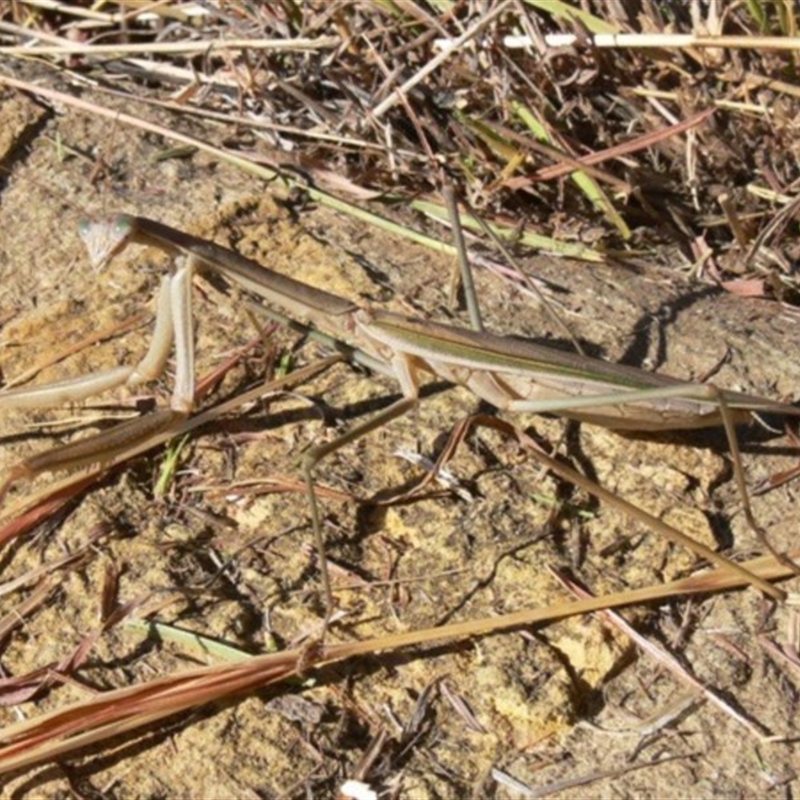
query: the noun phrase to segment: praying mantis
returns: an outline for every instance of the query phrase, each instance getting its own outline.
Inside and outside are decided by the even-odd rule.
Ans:
[[[131,243],[158,248],[175,259],[175,269],[163,278],[157,301],[156,321],[149,351],[138,364],[43,386],[0,392],[0,408],[33,408],[79,401],[122,384],[151,380],[161,374],[174,345],[175,381],[170,407],[85,439],[50,450],[16,464],[0,488],[0,501],[13,482],[60,470],[69,471],[97,464],[147,438],[175,429],[193,411],[195,390],[192,285],[193,275],[211,271],[268,303],[268,315],[295,322],[334,345],[349,358],[397,380],[403,397],[335,441],[309,448],[302,460],[327,607],[326,628],[335,604],[327,568],[321,515],[314,485],[314,467],[331,452],[409,411],[418,401],[423,373],[463,386],[504,412],[554,413],[614,429],[643,432],[724,426],[733,458],[735,475],[750,521],[735,425],[757,414],[800,416],[800,408],[760,397],[699,384],[496,335],[415,319],[382,310],[363,308],[345,298],[278,273],[221,246],[144,217],[121,215],[99,221],[82,223],[80,231],[93,264],[99,269]],[[723,568],[737,571],[764,592],[779,600],[785,596],[778,588],[649,516],[656,529]]]

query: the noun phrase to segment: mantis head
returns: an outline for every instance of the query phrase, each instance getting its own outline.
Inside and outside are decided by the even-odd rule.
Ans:
[[[85,220],[80,223],[79,234],[87,249],[92,266],[98,271],[106,266],[108,262],[124,245],[133,232],[133,226],[130,218],[124,215],[119,215],[95,221]]]

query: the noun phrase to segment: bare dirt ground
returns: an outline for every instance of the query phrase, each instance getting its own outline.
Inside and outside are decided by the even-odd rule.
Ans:
[[[318,674],[308,685],[279,688],[157,725],[63,762],[15,776],[5,784],[4,796],[232,797],[332,796],[382,734],[386,736],[367,781],[407,797],[522,796],[491,778],[497,768],[532,787],[606,774],[588,786],[568,785],[561,797],[792,796],[797,792],[797,671],[764,651],[763,637],[786,643],[787,611],[767,617],[765,601],[751,590],[624,613],[637,629],[677,654],[688,670],[768,733],[789,741],[761,740],[702,699],[678,712],[688,690],[618,633],[594,618],[351,663]],[[383,407],[398,387],[341,365],[294,391],[191,438],[180,453],[176,478],[161,497],[154,492],[164,454],[142,457],[85,495],[64,517],[3,551],[3,582],[76,549],[102,524],[108,532],[80,563],[62,572],[57,597],[6,639],[2,670],[11,677],[60,661],[100,622],[103,586],[111,569],[120,571],[119,602],[160,595],[173,598],[158,618],[257,654],[285,645],[322,619],[305,494],[268,490],[297,475],[302,450]],[[79,218],[117,211],[144,214],[235,248],[267,265],[361,302],[446,321],[450,260],[318,207],[287,207],[271,197],[269,188],[201,155],[161,160],[167,143],[72,112],[55,115],[23,97],[5,94],[0,105],[3,162],[12,172],[0,177],[0,365],[6,382],[62,346],[149,307],[165,257],[133,247],[100,275],[90,268],[77,233]],[[393,455],[401,447],[435,455],[453,424],[479,407],[468,391],[437,386],[418,411],[330,457],[319,470],[319,483],[354,499],[323,499],[330,559],[359,584],[338,594],[346,615],[332,638],[358,638],[546,604],[565,597],[549,570],[568,567],[597,594],[686,575],[696,559],[542,472],[534,460],[491,432],[479,431],[459,452],[449,468],[472,490],[471,503],[441,489],[411,503],[383,506],[368,500],[395,494],[420,476],[420,469]],[[657,266],[635,270],[540,259],[525,262],[527,273],[548,281],[566,319],[597,355],[693,379],[713,373],[717,384],[779,399],[794,396],[800,383],[798,320],[778,307],[683,283]],[[707,543],[748,555],[759,546],[741,519],[721,433],[702,433],[671,440],[627,438],[584,424],[569,434],[564,450],[602,484]],[[0,710],[4,724],[74,702],[92,691],[121,686],[207,660],[187,645],[156,641],[124,625],[101,637],[77,682],[56,686],[33,702]],[[131,391],[121,390],[77,409],[0,413],[0,469],[95,425],[98,417],[131,408]],[[256,334],[240,299],[197,280],[199,374],[206,374]],[[536,303],[484,272],[476,278],[489,329],[539,340],[560,337]],[[136,360],[145,350],[150,327],[139,325],[40,372],[37,383]],[[796,484],[754,499],[755,513],[777,548],[796,543]],[[789,445],[754,428],[743,431],[746,467],[751,484],[794,464]],[[263,378],[265,359],[254,354],[217,389],[220,395]],[[563,436],[563,421],[531,417],[522,421],[551,443]],[[649,721],[673,714],[674,721],[649,737]],[[19,606],[18,592],[0,599],[4,616]],[[322,352],[311,343],[297,357],[310,362]],[[290,347],[297,337],[278,331],[271,341]],[[171,384],[167,378],[155,393],[165,403]]]

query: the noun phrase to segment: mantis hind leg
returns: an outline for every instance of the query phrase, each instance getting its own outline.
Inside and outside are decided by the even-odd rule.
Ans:
[[[777,551],[770,542],[765,530],[758,523],[753,512],[743,467],[740,448],[734,420],[725,397],[725,393],[712,385],[706,385],[712,396],[717,400],[731,455],[735,483],[742,502],[742,510],[748,525],[754,532],[761,543],[776,560],[796,574],[800,574],[800,568],[786,555]]]
[[[786,594],[766,580],[687,535],[637,506],[623,499],[544,452],[534,441],[517,427],[497,417],[485,415],[475,415],[464,420],[455,429],[440,461],[450,456],[459,443],[473,426],[491,427],[515,438],[543,465],[564,480],[577,486],[603,502],[613,506],[678,546],[684,547],[722,570],[733,572],[761,591],[779,602],[786,600]]]

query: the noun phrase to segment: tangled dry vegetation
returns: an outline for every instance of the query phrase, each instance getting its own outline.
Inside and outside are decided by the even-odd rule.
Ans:
[[[554,420],[501,421],[467,394],[432,387],[420,413],[343,450],[317,470],[341,614],[324,644],[315,639],[321,617],[304,487],[295,467],[305,447],[382,409],[397,386],[366,379],[281,328],[254,329],[241,296],[198,282],[201,410],[180,431],[106,464],[11,485],[0,509],[2,575],[0,764],[8,795],[344,797],[732,796],[796,792],[798,661],[791,604],[774,604],[721,567],[713,570],[630,521],[623,508],[593,500],[595,482],[773,581],[791,574],[759,545],[741,518],[724,435],[631,439]],[[0,2],[0,364],[3,390],[31,381],[45,383],[136,358],[148,341],[143,306],[166,262],[140,252],[101,276],[88,269],[75,234],[78,217],[122,211],[153,216],[360,302],[467,325],[447,296],[457,252],[450,229],[462,230],[490,328],[567,347],[573,334],[590,353],[791,402],[797,397],[797,209],[800,41],[794,5],[789,1],[579,0],[190,3]],[[6,474],[25,457],[168,401],[169,380],[68,411],[0,412],[0,468]],[[794,434],[749,427],[741,439],[757,517],[777,551],[791,552],[796,538]],[[454,422],[479,410],[486,426],[469,435],[454,458],[455,484],[417,486],[426,468],[391,456],[403,440],[425,438],[428,455],[439,456]]]

